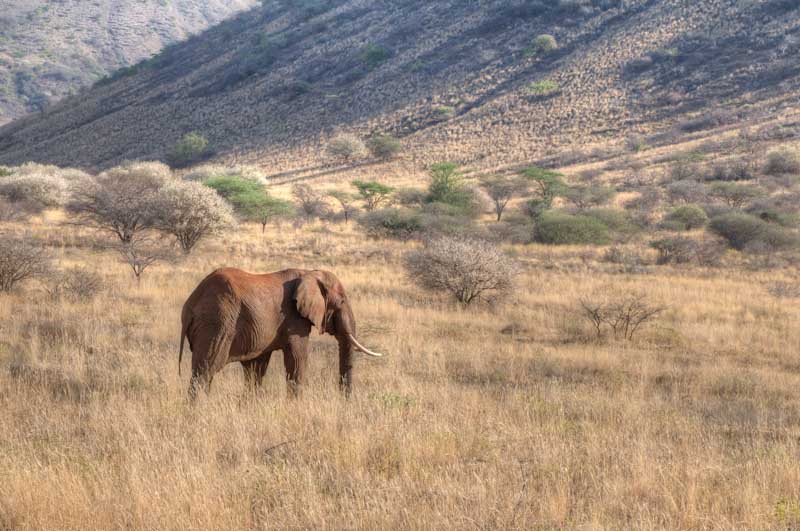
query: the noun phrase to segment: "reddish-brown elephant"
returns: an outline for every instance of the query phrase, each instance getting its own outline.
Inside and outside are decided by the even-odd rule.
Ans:
[[[192,355],[192,373],[189,395],[195,398],[199,384],[209,391],[213,377],[229,362],[242,362],[247,380],[253,385],[260,386],[273,351],[282,350],[287,380],[290,390],[296,392],[303,379],[307,361],[309,337],[312,327],[336,337],[339,347],[339,375],[341,388],[348,395],[352,389],[353,348],[373,356],[383,356],[367,349],[356,340],[356,325],[352,310],[343,286],[336,276],[329,272],[292,269],[268,274],[253,274],[233,268],[225,268],[213,272],[198,285],[183,306],[179,362],[179,372],[184,346],[184,339],[188,339]]]

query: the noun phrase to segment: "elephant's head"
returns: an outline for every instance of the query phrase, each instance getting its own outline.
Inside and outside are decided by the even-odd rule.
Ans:
[[[321,333],[327,333],[336,337],[339,345],[340,382],[346,393],[350,392],[352,380],[352,358],[353,348],[372,356],[379,357],[383,355],[371,351],[362,345],[356,338],[356,324],[353,312],[343,286],[336,276],[329,272],[317,270],[307,272],[299,279],[294,297],[299,313],[313,323]]]

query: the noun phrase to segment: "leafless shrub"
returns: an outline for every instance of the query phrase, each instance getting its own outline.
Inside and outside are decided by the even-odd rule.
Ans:
[[[105,287],[103,277],[95,271],[83,268],[74,268],[55,272],[50,275],[46,283],[46,290],[51,297],[57,299],[61,298],[74,300],[87,301],[94,299]]]
[[[172,247],[165,245],[162,241],[147,234],[138,233],[129,242],[120,242],[112,247],[117,251],[121,258],[131,269],[138,283],[144,271],[153,265],[159,262],[171,261],[174,257],[174,251]]]
[[[50,257],[45,248],[35,244],[26,239],[0,237],[0,291],[8,292],[12,290],[17,283],[30,279],[44,276],[50,269]]]
[[[158,221],[158,200],[161,189],[174,179],[168,167],[160,163],[127,163],[107,171],[94,178],[80,180],[74,185],[71,199],[67,204],[67,210],[75,215],[74,222],[81,225],[88,226],[111,232],[117,236],[121,242],[128,243],[139,233],[155,226]]]
[[[616,300],[604,301],[591,300],[584,298],[579,301],[580,313],[594,328],[598,338],[602,337],[604,328],[610,328],[615,338],[620,339],[632,340],[636,332],[643,326],[652,321],[667,309],[663,306],[656,305],[648,301],[645,294],[630,294]]]
[[[212,189],[197,182],[172,181],[162,188],[156,201],[155,226],[162,231],[175,236],[183,252],[187,255],[201,239],[210,235],[219,233],[235,224],[232,207]]]
[[[486,241],[444,237],[427,243],[423,249],[407,255],[404,265],[409,276],[429,290],[448,292],[465,306],[482,299],[495,300],[506,295],[512,287],[514,278],[518,272],[518,268],[514,261],[506,255],[496,246]]]
[[[299,208],[298,210],[303,214],[306,219],[325,216],[327,209],[327,205],[325,201],[324,196],[310,185],[306,184],[298,184],[292,187],[292,195],[296,202]]]

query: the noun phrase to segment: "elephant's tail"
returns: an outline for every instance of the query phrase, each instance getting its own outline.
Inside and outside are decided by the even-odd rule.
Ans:
[[[178,366],[179,372],[179,376],[181,376],[181,369],[184,346],[185,340],[187,336],[189,327],[191,323],[191,319],[187,319],[182,326],[180,342]]]

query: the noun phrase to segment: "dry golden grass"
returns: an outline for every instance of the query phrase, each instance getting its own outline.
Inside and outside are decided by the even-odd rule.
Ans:
[[[797,272],[708,271],[660,269],[645,275],[620,275],[585,257],[586,249],[514,248],[525,268],[512,301],[502,307],[464,310],[415,289],[399,267],[404,244],[370,241],[343,226],[272,229],[263,237],[257,227],[242,227],[237,235],[206,243],[189,259],[148,269],[139,287],[113,254],[97,253],[84,244],[89,233],[55,227],[54,219],[34,226],[34,233],[51,242],[62,266],[81,264],[101,271],[111,286],[92,302],[52,301],[32,283],[0,300],[0,529],[797,529],[800,525],[800,310],[797,300],[772,298],[764,285],[797,278]],[[192,407],[186,400],[187,376],[176,375],[180,305],[203,275],[224,264],[264,272],[292,266],[328,268],[338,274],[350,291],[364,342],[391,355],[381,361],[358,359],[354,397],[346,402],[335,387],[336,347],[332,339],[314,337],[309,382],[301,399],[287,398],[280,356],[273,360],[264,392],[253,397],[244,390],[240,367],[231,365],[215,381],[212,394]],[[594,341],[574,309],[584,293],[639,290],[670,309],[632,342]]]

